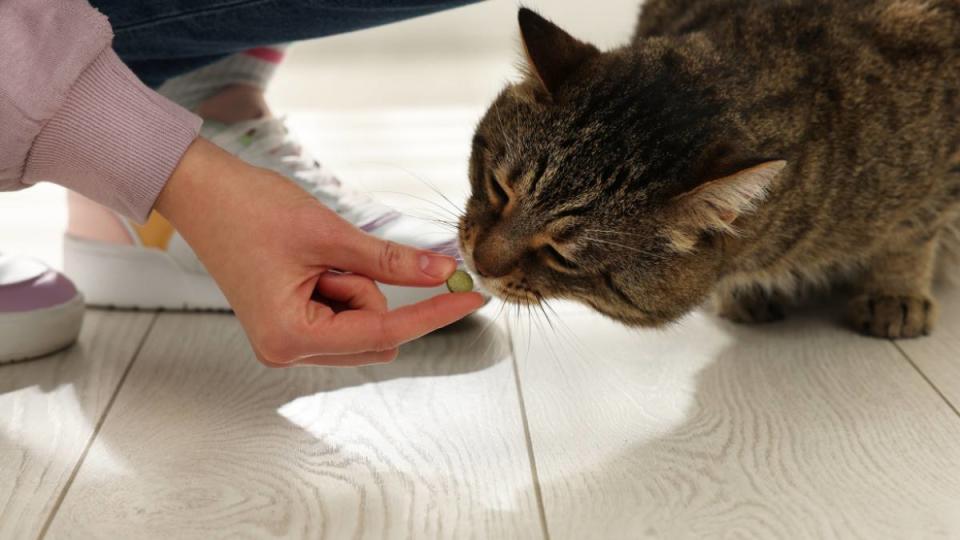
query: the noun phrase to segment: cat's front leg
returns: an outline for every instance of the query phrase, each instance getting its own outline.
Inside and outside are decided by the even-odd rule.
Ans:
[[[734,288],[723,288],[714,293],[714,304],[717,314],[734,322],[752,324],[776,322],[785,319],[785,313],[782,298],[769,293],[759,285]]]
[[[854,329],[871,336],[886,338],[913,338],[929,334],[936,320],[937,306],[931,295],[931,291],[938,240],[936,236],[924,242],[890,249],[872,258],[860,285],[860,293],[849,302],[848,317]]]

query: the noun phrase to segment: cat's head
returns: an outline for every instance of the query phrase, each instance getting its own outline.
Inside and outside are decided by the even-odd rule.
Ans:
[[[763,201],[785,162],[748,156],[718,91],[703,81],[709,78],[709,48],[695,42],[676,45],[661,40],[604,53],[578,40],[530,10],[521,9],[519,20],[528,63],[524,80],[506,87],[480,122],[474,138],[470,167],[471,195],[461,225],[461,246],[468,265],[479,275],[486,289],[509,301],[532,304],[543,298],[566,298],[580,301],[626,324],[649,326],[671,322],[700,303],[713,287],[723,268],[724,238],[735,233],[738,221]]]

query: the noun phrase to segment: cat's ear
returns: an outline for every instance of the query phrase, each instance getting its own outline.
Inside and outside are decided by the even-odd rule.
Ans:
[[[751,211],[764,201],[780,174],[787,165],[786,161],[778,160],[763,162],[706,182],[694,189],[676,197],[671,201],[672,227],[668,234],[669,239],[678,251],[690,251],[704,231],[718,231],[736,235],[734,223],[740,216]]]
[[[539,80],[547,94],[553,95],[575,70],[592,58],[599,55],[600,51],[592,45],[580,41],[530,9],[521,8],[519,12],[519,25],[530,72]]]

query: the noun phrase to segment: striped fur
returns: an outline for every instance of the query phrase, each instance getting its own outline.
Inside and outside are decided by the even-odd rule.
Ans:
[[[778,311],[734,304],[747,302],[769,307],[770,300],[810,286],[852,285],[851,321],[859,331],[883,337],[912,337],[929,331],[935,317],[930,281],[950,232],[960,221],[960,0],[650,0],[643,6],[635,37],[629,45],[601,53],[527,10],[522,11],[521,24],[528,61],[524,80],[505,89],[478,125],[470,167],[473,192],[462,225],[462,247],[490,290],[517,300],[560,297],[577,299],[629,325],[661,325],[676,319],[714,295],[722,313],[737,314]],[[489,200],[491,179],[497,179],[510,201],[501,206]],[[776,163],[776,174],[754,175],[757,166]],[[483,249],[488,243],[510,248]]]

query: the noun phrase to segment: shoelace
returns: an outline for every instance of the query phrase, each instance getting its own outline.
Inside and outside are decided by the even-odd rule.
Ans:
[[[371,230],[401,216],[398,212],[377,202],[367,195],[345,187],[335,174],[314,158],[306,153],[301,145],[285,126],[285,117],[256,120],[232,127],[237,129],[234,133],[239,134],[236,144],[242,148],[237,155],[255,165],[270,169],[292,180],[331,209],[358,226]]]

